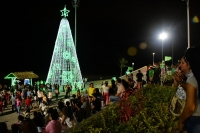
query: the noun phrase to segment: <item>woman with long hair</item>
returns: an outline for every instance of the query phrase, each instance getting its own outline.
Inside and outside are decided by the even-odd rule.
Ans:
[[[183,83],[182,80],[179,80],[179,75],[177,72],[175,77],[176,81],[180,84],[183,84],[183,86],[186,92],[186,103],[182,113],[179,119],[178,125],[178,129],[181,131],[186,130],[187,132],[188,133],[199,133],[200,129],[200,86],[199,88],[200,82],[200,48],[199,46],[197,47],[191,48],[187,49],[187,50],[182,58],[179,66],[184,73],[187,78],[186,83]]]
[[[70,128],[76,125],[77,121],[76,123],[76,117],[75,117],[71,108],[69,100],[68,102],[67,100],[66,105],[63,109],[63,111],[62,109],[63,114],[61,122],[62,124],[66,123],[69,128]]]

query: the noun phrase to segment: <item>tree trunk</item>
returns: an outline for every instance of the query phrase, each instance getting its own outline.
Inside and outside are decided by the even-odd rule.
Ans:
[[[121,66],[120,76],[122,76],[122,68]]]

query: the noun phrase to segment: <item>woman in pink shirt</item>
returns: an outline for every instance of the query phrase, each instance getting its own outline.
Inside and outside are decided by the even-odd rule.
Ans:
[[[16,106],[18,114],[19,116],[20,114],[21,102],[20,98],[17,98],[16,102]]]
[[[50,112],[50,116],[49,116],[51,121],[50,121],[46,127],[45,128],[44,132],[42,133],[61,133],[62,131],[62,126],[60,120],[57,118],[59,117],[58,113],[56,109],[55,109]]]

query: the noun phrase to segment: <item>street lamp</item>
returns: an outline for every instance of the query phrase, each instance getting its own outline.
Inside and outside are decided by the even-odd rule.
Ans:
[[[131,71],[134,71],[134,63],[132,63],[133,70]]]
[[[186,1],[187,7],[187,28],[188,32],[187,30],[188,38],[188,48],[190,48],[190,26],[188,25],[190,25],[189,12],[189,0],[183,0],[181,1]]]
[[[167,34],[164,32],[159,35],[159,39],[162,40],[162,62],[163,60],[163,43],[166,38],[167,38]]]
[[[153,66],[154,64],[154,57],[155,53],[151,53],[153,54]]]
[[[75,9],[75,28],[74,33],[75,31],[74,36],[74,43],[76,50],[77,48],[77,7],[79,7],[79,0],[72,0],[72,4]]]

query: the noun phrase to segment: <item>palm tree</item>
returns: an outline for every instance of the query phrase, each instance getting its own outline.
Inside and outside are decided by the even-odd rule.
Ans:
[[[122,59],[119,59],[119,63],[120,71],[120,76],[122,76],[122,71],[124,67],[128,67],[127,66],[128,61],[124,58],[120,58]]]

